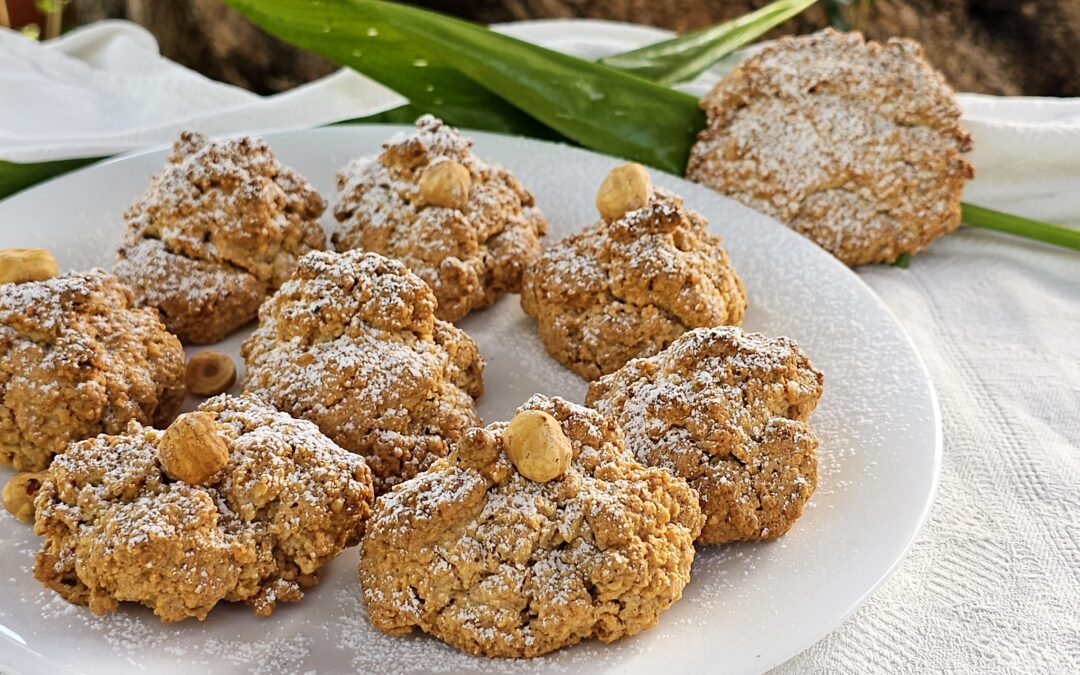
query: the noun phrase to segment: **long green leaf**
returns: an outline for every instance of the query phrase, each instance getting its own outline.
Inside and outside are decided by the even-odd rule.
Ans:
[[[962,207],[962,221],[970,226],[1003,232],[1080,251],[1080,230],[1035,220],[965,203]]]
[[[350,66],[405,96],[416,113],[430,112],[455,125],[478,129],[548,138],[559,138],[553,131],[530,116],[504,101],[482,84],[476,82],[460,70],[449,55],[427,41],[419,40],[406,28],[412,20],[403,7],[374,8],[364,11],[351,2],[339,0],[248,0],[230,3],[261,26],[295,44],[321,54],[340,64]]]
[[[506,105],[492,105],[492,97],[577,143],[600,151],[634,160],[681,175],[697,131],[704,127],[704,116],[694,97],[620,71],[505,36],[468,22],[403,5],[375,0],[226,0],[231,5],[261,27],[291,43],[316,52],[373,77],[408,97],[412,105],[439,114],[452,123],[490,129],[491,125],[468,122],[450,113],[449,101],[454,97],[454,110],[477,117],[489,106],[502,119],[507,119]],[[518,119],[506,130],[533,135]],[[477,86],[490,92],[488,100],[477,94]],[[415,65],[402,69],[403,59]],[[416,75],[420,68],[427,77]]]
[[[101,158],[91,158],[87,159],[76,159],[34,163],[16,163],[0,160],[0,199],[6,197],[34,184],[99,160]]]
[[[760,9],[736,19],[635,50],[605,57],[601,62],[624,71],[665,84],[674,84],[692,79],[725,56],[810,7],[818,0],[779,0]]]

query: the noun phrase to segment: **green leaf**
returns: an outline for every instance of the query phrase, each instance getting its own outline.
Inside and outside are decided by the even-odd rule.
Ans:
[[[692,79],[725,56],[813,5],[818,0],[779,0],[760,9],[736,19],[635,50],[602,58],[601,62],[624,71],[665,84],[674,84]]]
[[[102,158],[87,158],[34,163],[16,163],[0,160],[0,198],[6,197],[34,184],[100,160]]]
[[[694,97],[619,71],[505,36],[468,22],[403,5],[375,0],[226,0],[231,5],[261,27],[291,43],[316,52],[366,74],[406,96],[417,109],[433,112],[452,124],[538,136],[547,128],[586,147],[646,164],[681,175],[696,134],[706,123]]]
[[[903,269],[907,269],[909,267],[911,256],[909,252],[904,252],[897,256],[897,258],[892,262],[892,266]]]
[[[435,46],[416,39],[403,25],[409,20],[399,11],[407,8],[392,6],[386,11],[358,11],[354,4],[345,0],[266,0],[239,0],[231,4],[265,29],[299,46],[321,54],[340,64],[351,66],[408,98],[416,113],[431,112],[449,123],[465,127],[548,138],[557,137],[552,131],[517,109],[465,75]]]
[[[1003,232],[1017,236],[1053,244],[1080,251],[1080,230],[1027,218],[965,203],[962,207],[962,221],[969,226]]]

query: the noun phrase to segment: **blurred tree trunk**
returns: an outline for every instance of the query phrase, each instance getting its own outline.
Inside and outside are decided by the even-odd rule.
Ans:
[[[261,31],[219,0],[123,0],[124,10],[118,13],[146,27],[155,34],[163,55],[215,79],[233,84],[264,94],[282,91],[333,72],[337,67],[323,58],[293,47]],[[101,5],[113,4],[116,0],[77,0],[78,12],[94,11]]]
[[[998,94],[1080,96],[1080,0],[876,0],[871,6],[864,29],[869,37],[880,40],[896,35],[912,37],[922,42],[929,59],[958,90]],[[158,38],[164,55],[212,77],[263,93],[280,91],[330,72],[334,67],[319,57],[294,49],[256,29],[218,0],[122,0],[128,17],[148,27]],[[651,24],[683,32],[738,16],[767,4],[766,0],[419,0],[413,3],[487,23],[545,17],[592,17]],[[811,31],[829,24],[820,4],[768,36]],[[81,13],[119,0],[75,0]]]

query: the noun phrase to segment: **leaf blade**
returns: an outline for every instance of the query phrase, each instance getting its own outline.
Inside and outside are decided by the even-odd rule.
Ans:
[[[446,115],[446,106],[430,110],[455,124],[493,130],[490,124],[462,123],[464,117],[475,123],[480,112],[474,107],[492,105],[499,120],[514,122],[494,130],[540,136],[507,111],[506,107],[586,147],[639,161],[673,173],[682,174],[696,132],[704,127],[705,119],[694,97],[606,66],[596,64],[496,33],[468,22],[403,5],[371,0],[227,0],[229,4],[265,29],[294,44],[322,54],[342,64],[353,67],[407,96],[415,107],[424,108],[434,100],[427,86],[442,86],[444,92],[460,86],[455,103],[473,107],[470,116]],[[402,62],[408,59],[423,61],[425,68],[438,68],[439,82],[400,71]],[[363,42],[372,28],[387,39],[381,43]]]
[[[674,84],[692,79],[727,55],[815,4],[818,0],[779,0],[736,19],[634,50],[601,58],[601,62],[624,71],[664,84]]]

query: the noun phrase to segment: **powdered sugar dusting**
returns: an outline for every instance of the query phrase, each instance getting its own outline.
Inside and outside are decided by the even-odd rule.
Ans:
[[[786,223],[850,265],[891,261],[902,252],[914,253],[960,225],[959,200],[964,181],[973,177],[973,169],[961,154],[971,149],[971,138],[960,124],[960,110],[945,80],[926,63],[916,42],[894,39],[885,44],[863,41],[861,35],[828,30],[808,36],[782,39],[746,60],[701,101],[710,121],[692,151],[686,176]]]
[[[708,671],[718,664],[755,671],[775,665],[824,632],[861,598],[901,551],[928,493],[935,420],[925,377],[910,344],[875,298],[845,270],[776,224],[701,187],[658,174],[653,182],[677,192],[721,234],[752,300],[744,325],[751,330],[794,337],[829,379],[825,394],[811,421],[822,442],[818,489],[800,526],[776,543],[702,548],[683,596],[649,632],[608,645],[591,641],[530,662],[470,658],[428,636],[390,637],[375,631],[362,611],[356,575],[357,550],[347,550],[326,568],[323,580],[302,602],[279,607],[271,618],[254,618],[246,608],[219,607],[204,623],[189,621],[162,627],[149,611],[130,609],[101,619],[59,600],[28,577],[38,541],[28,528],[5,518],[0,526],[0,579],[0,623],[27,643],[24,649],[13,639],[5,649],[12,658],[48,656],[50,672],[114,673],[117,666],[173,673],[249,670],[258,666],[203,652],[208,639],[222,640],[222,653],[255,654],[301,634],[309,641],[305,659],[282,667],[291,672],[655,672]],[[107,164],[88,174],[74,174],[39,199],[33,190],[0,205],[5,221],[34,225],[20,229],[18,245],[51,246],[63,266],[109,264],[121,213],[164,160],[160,154]],[[585,381],[561,367],[542,350],[534,325],[511,295],[459,324],[476,339],[489,365],[479,411],[488,420],[507,419],[536,390],[583,401]],[[551,221],[553,240],[569,234],[596,218],[593,191],[616,161],[579,150],[478,133],[477,153],[505,163],[528,185]],[[300,169],[321,189],[332,190],[334,173],[352,157],[375,153],[395,129],[351,125],[268,137],[282,160]],[[227,349],[238,361],[238,338]],[[129,622],[146,629],[129,633]],[[259,646],[248,653],[240,643]]]
[[[471,153],[472,141],[431,115],[420,116],[412,133],[396,135],[384,145],[380,155],[353,160],[337,177],[338,200],[333,213],[338,222],[331,239],[338,251],[357,249],[380,253],[399,260],[431,286],[438,300],[437,316],[455,322],[474,310],[488,306],[503,293],[519,291],[522,272],[539,254],[547,223],[530,193],[506,169],[478,158]],[[457,180],[451,184],[455,202],[434,201],[419,188],[427,173],[449,162],[455,164]]]

